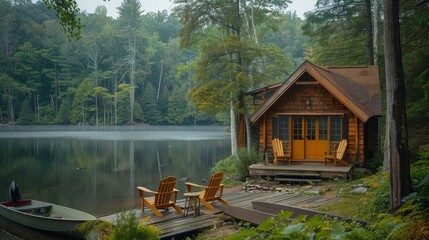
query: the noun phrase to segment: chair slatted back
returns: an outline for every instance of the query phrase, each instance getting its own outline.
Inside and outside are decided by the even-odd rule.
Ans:
[[[154,205],[160,205],[165,204],[170,202],[171,196],[173,193],[176,182],[176,177],[172,176],[168,176],[170,177],[165,177],[165,178],[161,180],[158,189],[157,194],[155,194],[155,200]]]
[[[217,174],[213,174],[210,179],[206,189],[205,190],[204,197],[202,198],[207,199],[215,197],[218,190],[220,186],[224,176],[224,173],[215,173]]]
[[[272,142],[273,148],[273,152],[275,156],[285,156],[284,153],[283,145],[281,141],[282,140],[280,140],[276,138],[275,139],[274,138]]]
[[[336,159],[340,159],[340,161],[343,157],[347,146],[347,141],[348,140],[344,139],[339,143],[338,147],[335,157]]]

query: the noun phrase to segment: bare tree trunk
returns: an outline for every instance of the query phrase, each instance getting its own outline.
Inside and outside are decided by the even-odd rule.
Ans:
[[[377,65],[378,65],[378,56],[379,38],[379,0],[373,0],[373,32],[373,44],[374,60],[374,64]]]
[[[97,89],[98,85],[98,68],[99,64],[101,61],[103,56],[100,52],[97,42],[93,41],[88,48],[87,54],[92,66],[94,69],[95,86]],[[96,125],[100,124],[99,123],[99,115],[98,98],[98,94],[96,91],[95,97],[96,121]]]
[[[374,65],[374,60],[373,41],[372,29],[371,12],[371,0],[365,0],[366,17],[367,31],[367,49],[368,65]]]
[[[230,125],[231,137],[231,155],[235,156],[236,154],[237,156],[238,146],[238,140],[236,127],[237,125],[237,120],[236,115],[234,110],[233,101],[233,95],[231,92],[230,109],[230,117],[231,121]]]
[[[135,81],[135,71],[136,51],[136,37],[135,35],[133,40],[131,40],[131,36],[129,37],[130,57],[130,84],[131,88],[130,95],[130,123],[133,124],[134,122],[134,112],[135,94],[135,86],[136,88]]]
[[[161,69],[159,79],[158,89],[157,94],[156,103],[158,104],[160,93],[161,84],[163,72],[163,60],[161,60]]]
[[[385,144],[384,163],[383,170],[387,172],[390,168],[390,205],[393,210],[401,205],[401,199],[410,193],[411,189],[410,166],[408,147],[408,141],[405,98],[405,86],[400,41],[399,8],[399,0],[384,0],[384,34],[385,56],[386,90],[386,100],[387,104],[386,115],[386,131]]]

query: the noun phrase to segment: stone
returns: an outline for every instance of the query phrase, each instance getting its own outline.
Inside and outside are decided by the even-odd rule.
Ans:
[[[363,193],[367,192],[367,188],[363,187],[359,187],[357,188],[352,190],[348,193],[364,194]]]

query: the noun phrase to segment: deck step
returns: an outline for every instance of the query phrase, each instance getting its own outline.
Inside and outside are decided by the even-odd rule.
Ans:
[[[319,179],[313,178],[295,178],[279,177],[275,177],[274,179],[275,181],[284,182],[321,182],[321,181],[320,177]]]
[[[306,172],[284,172],[282,173],[277,173],[276,175],[277,177],[282,176],[300,176],[311,177],[320,178],[321,174],[320,173]]]

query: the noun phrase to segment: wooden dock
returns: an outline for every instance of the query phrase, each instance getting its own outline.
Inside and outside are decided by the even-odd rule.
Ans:
[[[216,209],[211,211],[202,206],[201,209],[201,215],[196,217],[190,216],[185,217],[178,214],[172,208],[170,211],[162,212],[164,216],[163,218],[159,218],[149,210],[145,210],[143,214],[140,209],[135,209],[137,216],[141,218],[150,217],[146,223],[146,224],[155,226],[162,231],[161,239],[169,239],[173,238],[178,239],[185,238],[187,233],[220,225],[224,221],[225,217],[220,209],[216,208],[218,206],[222,206],[222,204],[218,202],[212,204]],[[274,192],[266,193],[237,192],[224,194],[224,199],[228,201],[232,207],[233,206],[249,209],[253,209],[252,201],[266,202],[305,207],[315,207],[332,202],[337,201],[337,199],[335,198],[319,195],[304,195],[289,193]],[[117,215],[115,214],[99,218],[102,220],[113,221]],[[183,200],[178,203],[179,207],[184,207],[184,202]]]
[[[301,162],[293,161],[290,165],[286,164],[280,164],[276,165],[270,164],[254,164],[249,167],[249,172],[251,176],[267,176],[275,178],[279,180],[285,179],[285,182],[288,178],[290,182],[291,181],[301,181],[305,180],[314,181],[321,178],[330,179],[336,177],[341,177],[347,179],[351,177],[351,172],[352,166],[340,166],[342,165],[333,166],[332,164],[324,165],[323,162],[313,162],[309,161],[305,162]]]

